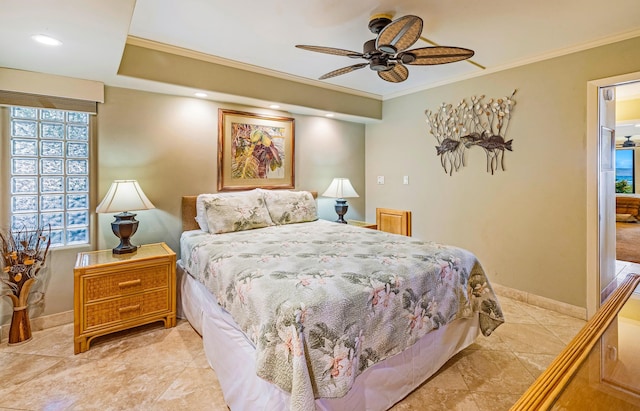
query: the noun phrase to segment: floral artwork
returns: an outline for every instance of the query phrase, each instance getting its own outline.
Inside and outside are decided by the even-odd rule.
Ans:
[[[515,103],[513,97],[516,91],[514,91],[511,96],[484,101],[485,96],[472,96],[469,102],[463,100],[455,106],[444,103],[434,112],[430,110],[425,111],[430,132],[437,139],[436,153],[441,159],[441,164],[447,174],[452,175],[454,171],[459,171],[460,167],[466,165],[466,150],[470,149],[475,146],[482,148],[485,152],[487,157],[487,172],[495,173],[498,169],[505,170],[504,159],[504,151],[512,151],[512,140],[507,140],[506,135]]]
[[[255,188],[294,188],[294,118],[280,117],[219,109],[218,161],[218,191],[247,190]]]
[[[250,124],[232,123],[231,169],[233,178],[240,179],[258,178],[262,179],[271,178],[280,178],[284,177],[285,140],[283,135],[285,131],[283,127],[275,127],[255,126]]]

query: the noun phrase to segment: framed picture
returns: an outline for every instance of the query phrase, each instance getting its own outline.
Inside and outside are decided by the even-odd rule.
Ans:
[[[295,188],[294,169],[294,118],[282,117],[229,110],[219,109],[218,152],[218,191],[247,190],[255,188],[287,188],[291,189]]]

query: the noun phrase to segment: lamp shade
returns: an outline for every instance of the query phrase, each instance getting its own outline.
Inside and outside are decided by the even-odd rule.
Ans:
[[[339,198],[344,198],[359,197],[359,196],[353,187],[348,178],[334,178],[329,187],[322,195],[326,197]]]
[[[146,196],[136,180],[115,180],[112,184],[104,198],[95,211],[98,213],[113,213],[136,210],[141,210],[154,209],[155,207]]]

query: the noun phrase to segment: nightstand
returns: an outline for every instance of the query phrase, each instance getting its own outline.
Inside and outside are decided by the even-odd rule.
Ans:
[[[354,220],[347,220],[348,225],[352,225],[365,228],[373,229],[377,229],[377,225],[375,223],[371,223],[362,221]]]
[[[142,245],[135,252],[128,254],[112,254],[112,249],[78,253],[74,272],[74,350],[75,354],[87,351],[91,342],[94,337],[162,320],[166,329],[176,325],[176,254],[164,243]]]

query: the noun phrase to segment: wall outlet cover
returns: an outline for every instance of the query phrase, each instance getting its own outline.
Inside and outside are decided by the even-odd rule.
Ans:
[[[386,183],[383,181],[385,180],[384,176],[377,176],[377,184],[382,184]]]

